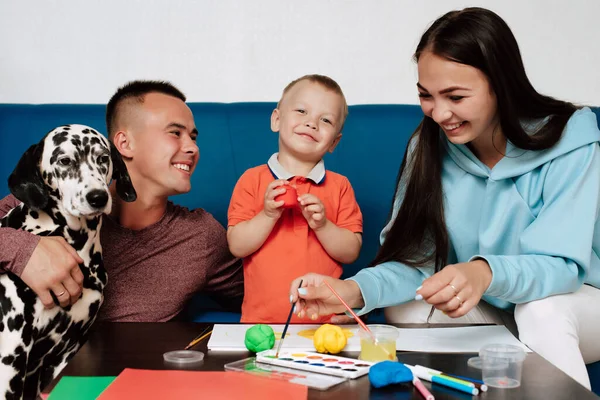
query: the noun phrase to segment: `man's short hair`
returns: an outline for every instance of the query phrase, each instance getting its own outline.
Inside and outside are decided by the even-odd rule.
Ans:
[[[307,80],[311,82],[317,83],[341,96],[343,100],[344,106],[342,123],[342,127],[348,114],[348,107],[346,99],[344,94],[340,86],[336,81],[329,77],[324,75],[314,74],[310,74],[301,77],[289,83],[284,89],[281,97],[276,107],[279,108],[282,101],[285,96],[293,86],[302,81]]]
[[[169,82],[165,81],[139,80],[129,82],[119,88],[109,101],[106,108],[106,122],[107,132],[110,139],[114,135],[114,131],[118,115],[121,111],[121,105],[127,100],[132,100],[140,104],[144,102],[145,95],[152,93],[160,93],[175,97],[185,102],[186,98],[182,92]]]

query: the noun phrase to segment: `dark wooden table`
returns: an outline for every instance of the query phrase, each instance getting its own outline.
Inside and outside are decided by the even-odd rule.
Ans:
[[[62,372],[61,375],[80,376],[117,376],[126,368],[162,370],[177,368],[163,362],[163,352],[182,349],[194,338],[208,326],[207,324],[176,322],[168,323],[99,323],[95,325],[88,341]],[[488,392],[479,395],[474,399],[599,399],[596,395],[587,390],[537,354],[529,353],[524,364],[521,387],[514,389],[500,389],[490,388]],[[341,399],[345,400],[362,399],[423,399],[417,391],[409,384],[377,389],[371,387],[367,376],[354,380],[350,380],[325,391],[309,389],[309,399]],[[467,360],[474,354],[443,354],[398,352],[398,360],[409,364],[420,364],[449,373],[476,378],[482,377],[480,371],[468,367]],[[209,371],[223,371],[224,364],[246,358],[253,355],[247,352],[207,352],[207,339],[193,349],[205,352],[204,363],[189,369]],[[448,399],[470,399],[472,396],[436,385],[432,386],[429,382],[424,382],[437,400]],[[400,327],[425,327],[422,325],[396,325]],[[45,390],[49,392],[55,385],[60,377]],[[342,355],[356,357],[357,353],[349,352]]]

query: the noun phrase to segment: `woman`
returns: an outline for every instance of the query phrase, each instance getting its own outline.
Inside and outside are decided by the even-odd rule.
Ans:
[[[386,317],[392,322],[464,322],[515,323],[522,341],[589,389],[590,384],[584,364],[600,360],[600,271],[600,226],[597,222],[600,196],[600,134],[592,111],[539,94],[528,81],[516,40],[506,23],[493,12],[479,8],[468,8],[443,15],[423,35],[415,53],[419,79],[417,86],[424,118],[410,140],[399,175],[391,217],[381,236],[382,246],[372,265],[345,282],[309,273],[291,283],[290,300],[303,299],[296,305],[299,315],[314,318],[318,315],[343,312],[344,308],[322,283],[326,279],[361,313],[387,306]],[[296,291],[301,278],[303,287]]]

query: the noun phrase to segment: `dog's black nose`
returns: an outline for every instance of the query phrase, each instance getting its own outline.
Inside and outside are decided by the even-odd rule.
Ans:
[[[91,191],[86,195],[86,199],[90,206],[98,209],[103,207],[107,204],[108,200],[108,194],[105,190],[96,189]]]

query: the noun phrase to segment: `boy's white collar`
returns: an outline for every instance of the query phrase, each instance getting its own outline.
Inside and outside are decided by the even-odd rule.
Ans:
[[[274,153],[269,159],[267,164],[272,174],[278,179],[282,179],[289,180],[295,176],[288,171],[279,163],[278,158],[278,153]],[[323,160],[320,160],[305,178],[312,180],[316,184],[320,184],[324,181],[326,172]]]

